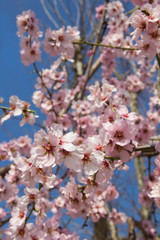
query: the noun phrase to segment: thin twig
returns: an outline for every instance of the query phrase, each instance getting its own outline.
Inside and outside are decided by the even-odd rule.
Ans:
[[[85,44],[93,46],[106,47],[114,49],[127,50],[138,50],[138,48],[130,47],[122,47],[118,46],[108,45],[100,43],[94,43],[82,40],[80,41],[72,41],[73,44],[81,44],[79,45],[84,44]]]
[[[96,52],[96,50],[98,46],[97,44],[99,43],[100,35],[101,31],[104,21],[106,13],[106,9],[108,1],[108,0],[105,1],[105,2],[103,11],[101,19],[97,32],[96,42],[97,43],[93,44],[93,53],[89,60],[87,67],[86,73],[85,75],[86,81],[82,90],[81,99],[83,99],[85,92],[85,90],[89,80],[89,77],[91,68]]]
[[[41,4],[44,11],[47,16],[55,27],[57,30],[59,27],[59,25],[57,23],[52,17],[47,8],[45,4],[45,1],[43,0],[41,0]]]

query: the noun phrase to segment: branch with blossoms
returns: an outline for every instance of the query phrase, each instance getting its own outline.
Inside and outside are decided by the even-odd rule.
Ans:
[[[130,47],[122,47],[118,46],[108,45],[100,43],[96,43],[88,42],[82,39],[79,41],[74,41],[71,43],[76,44],[81,44],[79,45],[83,44],[86,44],[91,46],[106,47],[114,49],[127,50],[138,50],[138,48]]]
[[[31,124],[31,125],[35,123],[35,118],[39,117],[38,116],[34,114],[37,113],[33,110],[29,109],[30,105],[28,102],[22,101],[16,96],[11,96],[9,102],[10,103],[10,107],[8,107],[0,106],[0,109],[2,109],[5,115],[0,119],[0,123],[3,124],[3,122],[7,120],[13,116],[18,116],[23,115],[23,118],[21,122],[20,123],[21,128],[27,122]]]
[[[139,146],[134,148],[132,153],[131,151],[130,154],[130,155],[135,152],[138,152],[138,157],[145,156],[157,156],[158,154],[158,150],[157,152],[154,145],[150,146],[152,145],[145,145],[143,146]],[[11,167],[11,164],[8,165],[4,167],[0,168],[0,175],[3,179],[5,176],[9,171]],[[104,159],[109,159],[107,160],[113,161],[120,160],[120,158],[118,157],[104,156]],[[3,160],[6,158],[6,155],[4,151],[2,156],[2,154],[0,155],[0,159]],[[63,176],[60,178],[63,179],[67,176],[67,172],[65,172]],[[59,169],[59,165],[55,174],[57,175],[60,168]],[[7,149],[6,151],[8,151]]]
[[[75,240],[82,239],[80,231],[73,233],[69,230],[73,219],[80,219],[83,232],[91,223],[94,227],[93,240],[115,239],[128,239],[155,239],[160,231],[157,226],[158,213],[157,209],[160,205],[160,192],[159,188],[160,166],[159,154],[160,150],[159,138],[156,144],[153,137],[157,135],[159,125],[160,107],[157,71],[159,67],[159,7],[156,2],[152,4],[145,4],[138,0],[139,6],[126,13],[122,2],[118,1],[110,2],[106,0],[104,4],[96,7],[89,1],[74,3],[81,14],[86,10],[87,4],[95,9],[96,14],[95,27],[89,19],[94,15],[90,8],[88,17],[83,15],[79,16],[79,27],[64,26],[57,30],[47,29],[42,40],[43,35],[38,26],[38,20],[33,11],[29,10],[17,16],[18,35],[20,39],[20,51],[22,62],[26,67],[32,64],[37,77],[32,100],[36,107],[40,109],[45,118],[43,125],[34,135],[34,141],[26,135],[0,144],[0,159],[4,162],[8,160],[12,163],[0,170],[0,199],[6,203],[4,209],[0,208],[0,218],[1,226],[4,225],[4,235],[8,240],[30,239],[51,240],[70,239]],[[9,100],[10,107],[0,107],[5,114],[1,119],[2,124],[13,116],[24,115],[20,127],[25,123],[36,124],[35,117],[35,112],[30,109],[30,104],[21,100],[16,96],[11,96]],[[127,185],[132,179],[133,175],[133,183],[128,187],[137,186],[138,197],[134,205],[127,194]],[[41,70],[37,63],[41,61],[41,51],[51,56],[51,65]],[[59,20],[65,23],[58,8],[62,2],[53,1],[55,5],[55,13],[60,16]],[[52,18],[47,9],[47,5],[50,12],[52,4],[48,5],[42,2],[45,11],[55,25],[59,26]],[[143,93],[147,93],[148,109],[141,103],[144,99]],[[88,21],[89,26],[88,31],[85,35],[85,27]],[[121,183],[121,178],[125,175],[129,178]],[[63,7],[65,14],[69,13],[67,8]],[[135,161],[136,172],[131,163]],[[117,173],[118,181],[114,180]],[[65,223],[66,215],[69,222]],[[149,158],[146,162],[144,156]],[[8,226],[4,224],[9,221]],[[124,224],[128,222],[128,227]]]

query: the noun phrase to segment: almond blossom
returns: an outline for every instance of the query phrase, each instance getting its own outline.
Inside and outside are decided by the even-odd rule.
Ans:
[[[33,64],[35,80],[35,90],[32,97],[32,101],[39,110],[42,122],[36,122],[37,115],[30,107],[30,103],[21,100],[16,96],[11,96],[9,100],[9,107],[0,106],[4,114],[1,118],[1,123],[12,117],[22,116],[20,123],[21,128],[26,123],[33,125],[34,139],[24,136],[0,143],[0,161],[9,166],[0,169],[0,195],[1,203],[4,209],[0,208],[0,222],[5,240],[51,240],[77,240],[86,237],[86,228],[89,223],[93,223],[96,236],[96,227],[102,224],[106,235],[101,238],[121,239],[123,233],[126,239],[130,238],[130,223],[126,224],[128,217],[132,217],[133,223],[132,229],[137,239],[156,239],[159,235],[158,223],[159,219],[157,208],[160,208],[160,145],[158,133],[160,112],[159,76],[158,71],[160,63],[159,49],[160,43],[160,21],[158,0],[151,1],[145,0],[132,0],[133,5],[138,3],[138,7],[131,9],[130,4],[120,1],[104,2],[99,6],[88,1],[83,4],[75,3],[76,8],[82,10],[72,14],[62,1],[58,2],[55,10],[60,16],[56,29],[47,28],[41,41],[42,34],[39,29],[38,20],[33,11],[28,10],[17,16],[18,37],[20,37],[20,51],[22,63],[26,66]],[[71,233],[68,229],[72,229],[73,218],[75,223],[82,224],[78,231],[79,237],[76,232]],[[41,61],[45,54],[51,56],[48,63]],[[71,26],[67,26],[66,15],[71,16]],[[132,185],[137,193],[129,199]],[[88,6],[92,7],[84,17],[82,9],[86,12]],[[58,13],[59,4],[65,5]],[[64,26],[57,27],[62,20]],[[81,34],[78,27],[72,27],[73,25],[80,26]],[[144,102],[145,98],[149,101],[148,105]],[[124,230],[119,226],[120,224],[124,224]],[[0,102],[5,103],[0,96]],[[37,67],[36,61],[41,62]],[[97,21],[92,18],[96,15]],[[92,237],[99,240],[98,236]],[[77,18],[75,23],[75,14]],[[87,22],[89,27],[85,26]]]
[[[50,167],[48,166],[53,166],[53,168],[56,164],[56,159],[58,156],[58,138],[50,130],[48,135],[42,128],[40,131],[36,133],[34,139],[35,139],[34,143],[34,147],[31,150],[31,158],[34,163],[36,167],[40,167],[41,169],[43,166]]]
[[[113,141],[114,145],[115,143],[121,146],[124,146],[130,143],[131,139],[134,139],[135,134],[134,131],[130,125],[124,120],[122,119],[118,120],[118,119],[112,124],[110,123],[104,124],[104,129],[107,130],[108,138]]]
[[[4,121],[8,120],[11,116],[18,116],[22,114],[22,108],[23,104],[22,106],[23,102],[16,96],[11,96],[9,100],[10,106],[9,111],[10,109],[10,112],[6,112],[6,115],[5,116],[1,118],[1,125]]]
[[[72,32],[71,28],[68,28],[65,32],[65,28],[64,27],[56,31],[52,31],[51,29],[47,29],[44,42],[44,50],[52,56],[55,56],[59,54],[61,55],[61,57],[65,59],[65,58],[69,60],[69,59],[73,57],[74,53],[74,50],[72,42],[73,40],[77,39],[78,34],[79,36],[78,31],[76,35],[75,32],[76,34],[75,28]]]

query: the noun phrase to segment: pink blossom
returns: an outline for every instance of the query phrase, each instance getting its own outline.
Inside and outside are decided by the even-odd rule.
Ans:
[[[142,91],[145,87],[144,83],[135,75],[129,75],[126,80],[127,84],[127,87],[129,91],[137,92]]]
[[[121,212],[116,212],[118,211],[114,208],[113,208],[111,213],[109,215],[109,219],[111,220],[116,224],[125,224],[127,219],[126,215],[125,214]]]
[[[99,5],[99,6],[95,8],[96,12],[96,16],[95,17],[99,19],[101,19],[104,8],[104,5]]]
[[[84,153],[82,148],[77,147],[74,151],[70,152],[62,149],[60,157],[62,154],[62,159],[64,159],[64,163],[66,167],[77,172],[81,172],[82,170],[82,164],[81,160],[83,157],[83,153]]]
[[[43,99],[43,95],[44,96],[42,92],[40,91],[34,91],[32,98],[33,103],[38,107],[39,107]]]
[[[81,165],[82,163],[84,167],[84,171],[86,175],[92,175],[97,172],[97,171],[99,167],[99,166],[103,160],[104,158],[104,153],[100,151],[96,151],[94,150],[95,146],[95,143],[94,143],[88,139],[88,143],[85,144],[87,145],[83,145],[84,156],[83,157],[81,160]]]
[[[148,207],[149,207],[152,202],[152,201],[148,195],[148,193],[146,192],[140,192],[139,197],[139,201],[143,206]]]
[[[21,128],[24,124],[26,124],[27,123],[31,125],[33,125],[35,122],[35,118],[36,118],[40,117],[38,115],[34,115],[33,113],[26,112],[23,118],[20,123]]]
[[[35,164],[37,167],[41,167],[45,166],[47,167],[51,166],[55,166],[56,162],[55,164],[56,159],[58,156],[58,139],[56,135],[53,134],[55,133],[51,131],[53,130],[48,129],[48,134],[42,129],[36,133],[34,137],[35,141],[34,142],[34,146],[31,150],[31,157],[35,163]]]
[[[38,196],[39,190],[35,188],[30,188],[26,187],[24,190],[25,195],[26,194],[29,201],[29,202],[33,202],[34,201],[35,202],[37,200]]]
[[[155,239],[156,234],[156,230],[155,229],[152,225],[152,222],[148,220],[143,220],[142,226],[145,230],[145,232],[149,234],[149,236],[153,239]]]
[[[133,130],[132,130],[130,125],[128,124],[126,120],[121,119],[117,119],[113,124],[109,123],[103,125],[105,129],[106,131],[107,129],[108,138],[110,139],[117,144],[121,146],[123,146],[129,144],[131,139],[135,136],[133,135],[132,134]]]
[[[118,198],[119,194],[116,189],[115,186],[109,185],[106,191],[106,201],[110,202],[111,201],[117,198]]]
[[[0,219],[4,218],[6,215],[6,213],[4,209],[2,208],[0,208]]]
[[[59,223],[53,219],[53,220],[48,218],[44,225],[45,239],[46,240],[48,240],[52,238],[53,236],[54,240],[58,239],[57,240],[59,239],[59,235],[60,235],[58,231],[56,231],[59,225]]]
[[[89,89],[91,93],[92,94],[87,97],[89,99],[87,100],[93,101],[94,105],[97,107],[102,107],[103,104],[106,103],[107,99],[108,101],[112,94],[112,93],[117,91],[115,87],[107,82],[108,81],[103,81],[103,83],[101,87],[100,86],[98,82],[96,82],[95,86],[90,86]]]
[[[159,153],[160,151],[160,142],[158,142],[157,144],[156,142],[155,148]]]
[[[113,16],[117,16],[121,14],[124,10],[122,3],[119,1],[115,1],[114,3],[112,2],[108,4],[108,15],[112,17]]]
[[[44,50],[52,56],[56,56],[58,53],[58,48],[55,43],[55,42],[54,38],[52,41],[52,33],[51,29],[47,29],[45,36],[44,45]]]
[[[18,34],[20,36],[21,36],[26,32],[30,35],[35,38],[36,37],[38,36],[36,35],[41,35],[41,33],[39,31],[38,23],[38,19],[36,19],[35,14],[33,11],[29,10],[28,11],[24,11],[23,10],[22,15],[18,15],[17,18]]]
[[[71,30],[69,28],[66,32],[64,27],[56,31],[51,31],[51,29],[47,29],[44,42],[44,50],[52,56],[55,56],[59,54],[64,58],[68,59],[72,58],[74,54],[74,50],[72,42],[75,37]]]
[[[133,38],[133,40],[138,40],[141,35],[143,32],[144,31],[146,30],[148,22],[147,20],[147,16],[146,16],[143,14],[142,13],[140,10],[137,10],[134,14],[130,21],[131,24],[135,30],[136,31],[132,32]]]
[[[150,59],[152,60],[155,56],[157,51],[157,47],[153,42],[149,42],[147,38],[146,40],[144,37],[144,39],[137,41],[137,45],[138,47],[141,51],[138,56],[146,56]]]
[[[100,202],[93,203],[91,211],[91,217],[93,221],[93,222],[97,222],[98,221],[100,217],[104,217],[106,215],[105,202],[103,201],[98,201]]]
[[[159,176],[156,182],[157,183],[153,185],[151,191],[148,195],[150,198],[160,198],[160,179]]]
[[[92,48],[88,50],[87,54],[88,56],[92,56],[93,54],[93,49]]]
[[[26,215],[28,211],[27,206],[24,205],[24,202],[22,206],[22,204],[20,204],[16,207],[14,207],[11,213],[12,216],[10,220],[10,224],[14,226],[22,226],[23,222],[24,223],[26,216]]]
[[[40,42],[38,42],[34,41],[31,46],[32,47],[30,47],[23,49],[20,51],[23,64],[26,66],[29,66],[30,64],[35,62],[36,61],[40,62],[41,60]]]
[[[12,116],[18,116],[22,114],[22,104],[23,102],[16,96],[11,96],[9,100],[10,106],[10,112],[5,115],[5,116],[1,118],[1,123],[2,123],[7,120]]]
[[[67,32],[71,35],[73,40],[76,41],[74,40],[79,40],[80,38],[80,32],[76,26],[75,27],[67,26]]]

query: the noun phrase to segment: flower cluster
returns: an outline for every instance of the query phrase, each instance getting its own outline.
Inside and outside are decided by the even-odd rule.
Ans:
[[[135,30],[131,33],[132,35],[132,39],[136,41],[137,48],[141,50],[139,56],[145,55],[146,56],[150,59],[154,58],[159,48],[160,40],[160,30],[159,26],[160,18],[159,16],[160,6],[150,4],[146,4],[142,6],[141,6],[140,10],[135,11],[133,15],[130,20],[131,25]]]
[[[53,30],[53,32],[49,27],[46,32],[44,42],[44,48],[45,52],[46,52],[52,56],[60,55],[62,59],[66,59],[68,60],[73,58],[74,54],[74,48],[72,42],[72,41],[79,40],[79,32],[75,27],[73,28],[69,26],[68,25],[66,32],[64,27],[56,31]]]
[[[3,124],[3,122],[7,120],[13,116],[18,116],[23,115],[23,118],[20,123],[21,128],[25,123],[28,123],[32,125],[35,123],[35,118],[39,116],[33,114],[35,113],[35,112],[29,109],[30,105],[29,103],[21,100],[16,96],[11,96],[9,100],[10,106],[9,108],[3,107],[2,108],[5,114],[0,120],[0,123]]]
[[[39,30],[38,24],[38,20],[35,16],[34,12],[30,10],[26,11],[23,11],[22,14],[17,16],[18,36],[22,38],[21,39],[20,45],[22,49],[20,50],[22,61],[25,66],[27,66],[36,61],[41,61],[41,54],[40,47],[40,43],[38,40],[39,36],[40,38],[42,34]]]
[[[4,232],[5,240],[78,240],[79,238],[76,233],[72,233],[66,228],[65,217],[72,219],[81,218],[84,222],[82,229],[89,219],[95,223],[105,218],[108,223],[106,233],[114,239],[118,236],[117,225],[122,224],[126,227],[126,222],[131,213],[122,212],[121,207],[115,208],[115,200],[120,198],[122,189],[126,183],[122,187],[117,184],[116,174],[121,173],[119,178],[127,173],[134,176],[134,169],[130,162],[135,158],[135,167],[138,178],[139,190],[138,200],[142,207],[142,211],[137,205],[137,215],[133,218],[137,231],[141,232],[139,239],[156,239],[156,217],[155,204],[160,208],[160,142],[154,146],[154,137],[159,124],[160,108],[159,81],[157,70],[160,66],[159,50],[160,42],[160,24],[159,13],[160,9],[156,1],[152,4],[145,1],[133,0],[141,6],[138,10],[133,9],[133,14],[125,12],[122,2],[115,1],[96,7],[96,17],[100,22],[100,34],[98,28],[96,43],[90,43],[80,38],[80,33],[77,27],[63,27],[57,30],[47,29],[41,46],[39,39],[42,35],[39,29],[38,20],[33,11],[28,10],[17,16],[18,35],[21,39],[21,55],[23,64],[27,66],[33,63],[37,77],[32,100],[36,107],[40,109],[45,118],[42,126],[34,135],[33,143],[27,135],[0,144],[0,160],[4,162],[11,161],[6,172],[0,172],[0,198],[2,202],[6,202],[5,209],[0,208],[0,225],[9,222]],[[1,124],[12,117],[23,115],[20,125],[35,123],[35,117],[29,103],[21,100],[16,96],[11,96],[9,100],[9,107],[0,106],[4,113],[0,121]],[[50,65],[39,71],[35,61],[41,61],[41,53],[40,48],[55,59]],[[143,93],[149,91],[149,106],[144,115],[138,112],[138,104],[143,97]],[[90,44],[90,49],[86,58],[90,58],[89,63],[82,57],[86,49],[80,44]],[[152,171],[151,161],[153,156],[156,156],[155,161],[156,168]],[[96,50],[99,46],[103,47],[98,58]],[[146,162],[142,162],[142,156],[148,157],[148,167]],[[101,68],[96,77],[91,78],[99,67]],[[126,63],[124,69],[119,69],[119,65]],[[158,61],[150,62],[156,55]],[[140,221],[135,219],[140,212]],[[134,30],[130,35],[131,25]],[[136,48],[132,47],[135,40]],[[158,83],[154,82],[156,75]],[[131,167],[132,175],[128,172]],[[4,100],[0,98],[0,104]]]

